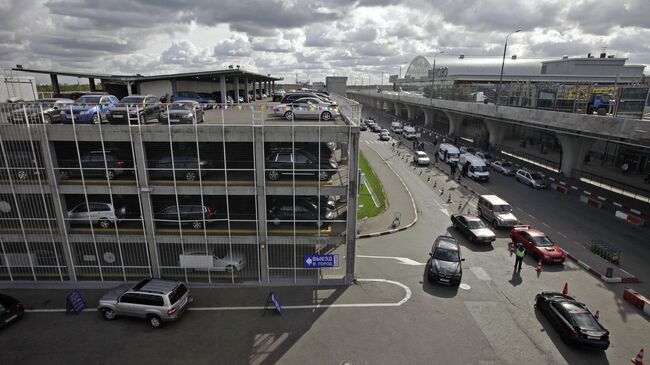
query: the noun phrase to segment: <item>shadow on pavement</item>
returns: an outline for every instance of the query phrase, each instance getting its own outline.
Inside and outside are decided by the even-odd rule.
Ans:
[[[441,298],[452,298],[457,295],[459,290],[458,286],[452,285],[444,285],[442,284],[429,282],[427,275],[428,265],[425,265],[425,270],[421,281],[422,285],[423,291],[430,295]]]
[[[587,364],[594,365],[607,364],[611,363],[608,361],[606,351],[582,348],[575,346],[571,346],[563,341],[560,334],[551,323],[539,309],[535,308],[535,316],[541,325],[540,332],[546,332],[549,338],[554,345],[567,362],[569,364]]]

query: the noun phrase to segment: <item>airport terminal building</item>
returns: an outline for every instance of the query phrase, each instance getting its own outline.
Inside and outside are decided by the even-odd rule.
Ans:
[[[358,106],[342,103],[343,115],[331,121],[289,120],[277,117],[272,103],[257,102],[237,105],[217,104],[204,112],[204,123],[177,125],[154,123],[124,125],[83,123],[59,124],[32,123],[10,124],[5,113],[0,118],[0,281],[98,282],[129,281],[150,277],[224,285],[246,285],[349,284],[353,281],[358,157]],[[26,112],[29,104],[19,110]]]

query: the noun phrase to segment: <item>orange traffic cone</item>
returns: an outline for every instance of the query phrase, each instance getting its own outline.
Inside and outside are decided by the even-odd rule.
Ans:
[[[636,356],[636,357],[631,359],[631,362],[636,365],[643,365],[643,356],[644,350],[642,347],[639,352]]]
[[[451,194],[448,195],[447,204],[448,204],[452,203],[451,196]]]
[[[436,188],[437,186],[437,180],[434,180],[434,184],[433,187]]]
[[[468,205],[467,214],[470,215],[471,215],[471,206]]]
[[[566,281],[562,291],[562,294],[567,295],[568,293],[568,284]]]
[[[597,310],[594,316],[596,320],[597,319],[598,321],[599,317],[599,310]]]
[[[430,182],[431,178],[430,174],[427,179],[427,182]]]
[[[458,208],[457,207],[458,211],[461,211],[462,207],[462,203],[463,202],[459,201]]]
[[[538,260],[537,267],[536,265],[535,271],[536,271],[538,275],[542,272],[542,264],[541,260],[542,259]]]

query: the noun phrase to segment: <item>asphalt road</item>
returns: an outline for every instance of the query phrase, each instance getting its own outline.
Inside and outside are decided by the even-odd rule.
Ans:
[[[182,319],[159,330],[150,329],[142,321],[122,319],[107,323],[95,312],[70,317],[59,313],[29,313],[23,321],[0,332],[0,364],[87,363],[246,364],[338,364],[344,361],[359,364],[624,364],[650,342],[650,323],[633,307],[622,300],[622,286],[604,284],[572,263],[559,266],[545,266],[539,278],[534,269],[535,263],[527,256],[521,274],[513,273],[513,259],[507,251],[507,231],[498,232],[498,240],[491,246],[473,245],[450,228],[449,211],[455,211],[455,204],[446,205],[437,192],[405,162],[394,156],[389,143],[377,143],[374,135],[364,131],[361,139],[379,153],[403,179],[415,198],[419,216],[418,223],[409,229],[395,234],[357,241],[356,277],[388,279],[407,286],[408,296],[394,286],[360,283],[351,287],[316,293],[307,299],[360,304],[352,307],[332,307],[285,310],[282,315],[263,315],[261,310],[190,311]],[[611,332],[611,347],[606,351],[589,351],[570,347],[563,343],[549,323],[533,306],[534,295],[544,290],[561,290],[565,282],[569,284],[569,292],[593,310],[599,310],[601,321]],[[434,238],[442,234],[450,234],[459,238],[464,259],[463,283],[460,288],[429,284],[424,277],[424,263]],[[216,305],[220,301],[209,297],[235,297],[229,289],[212,289],[208,292],[195,291],[197,305]],[[586,218],[584,223],[573,228],[577,231],[596,229],[599,221]],[[244,293],[233,305],[251,305]],[[367,301],[379,303],[401,301],[400,305],[363,305]],[[554,220],[539,215],[553,229]],[[280,298],[290,296],[300,288],[292,288]],[[539,192],[521,191],[522,195],[530,197]],[[257,289],[245,289],[249,293],[258,293]],[[560,227],[568,235],[570,230]],[[46,307],[52,303],[40,303]]]

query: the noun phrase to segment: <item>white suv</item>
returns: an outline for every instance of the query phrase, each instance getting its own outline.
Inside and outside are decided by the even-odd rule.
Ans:
[[[108,228],[117,221],[114,207],[110,203],[96,202],[89,202],[88,205],[84,202],[76,206],[68,212],[68,217],[72,222],[76,221],[79,223],[86,223],[89,221],[97,225],[101,228]]]
[[[516,173],[515,177],[519,181],[534,188],[539,188],[543,189],[547,187],[547,183],[544,175],[538,172],[531,172],[524,169],[519,169]]]

